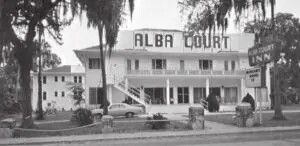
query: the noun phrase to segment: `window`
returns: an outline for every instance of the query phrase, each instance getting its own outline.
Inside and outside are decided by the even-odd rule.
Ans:
[[[46,76],[43,76],[43,84],[46,84],[47,83],[47,79]]]
[[[46,100],[47,98],[47,94],[44,90],[43,95],[43,100]]]
[[[129,59],[127,59],[127,70],[131,70],[131,60]]]
[[[211,70],[212,69],[212,65],[213,61],[211,60],[199,60],[199,69],[202,70]]]
[[[74,83],[77,83],[77,76],[74,76]]]
[[[166,59],[152,59],[152,69],[166,69]]]
[[[66,96],[65,95],[64,91],[62,91],[61,94],[62,97]]]
[[[231,70],[234,71],[235,69],[235,61],[233,59],[231,62]]]
[[[65,77],[63,75],[61,78],[62,83],[63,82],[65,81]]]
[[[139,70],[139,60],[135,60],[135,70]]]
[[[227,71],[228,71],[229,67],[228,69],[228,60],[225,60],[224,63],[224,70]]]
[[[82,76],[79,76],[78,78],[78,82],[81,83],[82,83]]]
[[[56,82],[58,81],[58,77],[56,75],[54,78],[55,83]]]
[[[89,69],[100,69],[100,59],[98,58],[89,58]]]
[[[54,93],[55,98],[56,97],[58,96],[58,92],[56,90]]]
[[[112,105],[111,104],[110,109],[115,109],[119,108],[119,104],[115,104],[117,105]]]

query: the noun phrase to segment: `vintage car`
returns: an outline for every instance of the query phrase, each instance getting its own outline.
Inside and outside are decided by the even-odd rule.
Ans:
[[[111,104],[108,108],[108,114],[112,116],[119,116],[134,117],[132,116],[137,115],[143,113],[143,109],[140,107],[129,105],[125,103],[115,103]],[[92,112],[94,115],[98,115],[102,116],[103,114],[103,109],[96,109],[92,110]]]

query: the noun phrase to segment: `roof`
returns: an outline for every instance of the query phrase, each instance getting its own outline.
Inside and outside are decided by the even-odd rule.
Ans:
[[[78,66],[64,65],[59,67],[58,67],[43,71],[43,73],[84,73],[85,71],[84,72],[84,67],[77,65]]]
[[[51,73],[55,72],[59,73],[63,72],[66,73],[70,73],[71,71],[71,65],[66,65],[58,67],[43,71],[44,72],[51,72]]]

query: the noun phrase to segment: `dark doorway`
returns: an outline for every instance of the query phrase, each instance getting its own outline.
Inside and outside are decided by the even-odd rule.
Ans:
[[[189,88],[187,87],[178,87],[177,91],[178,95],[178,103],[181,104],[189,103]]]
[[[145,93],[149,95],[151,98],[151,103],[154,104],[166,104],[166,88],[144,88]]]

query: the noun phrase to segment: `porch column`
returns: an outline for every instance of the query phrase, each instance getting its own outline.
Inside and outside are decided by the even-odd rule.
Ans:
[[[112,104],[112,93],[113,95],[112,90],[113,86],[111,85],[109,85],[108,88],[108,93],[109,103]]]
[[[222,86],[220,90],[221,102],[222,103],[224,103],[225,99],[225,97],[224,86]]]
[[[270,64],[267,64],[266,67],[266,80],[267,94],[267,100],[265,101],[270,102],[270,98],[269,100],[270,97],[271,91],[271,82],[270,78],[271,80],[270,73]]]
[[[189,104],[194,104],[194,97],[193,86],[189,86]]]
[[[209,93],[209,85],[210,87],[209,82],[209,78],[206,78],[206,97],[208,97]]]
[[[125,90],[128,91],[128,78],[125,78]]]
[[[145,98],[144,89],[142,85],[139,91],[140,91],[140,98]]]
[[[241,81],[240,92],[241,95],[239,96],[242,98],[238,98],[238,102],[241,102],[242,99],[245,95],[245,80],[246,79],[242,78],[239,80]]]
[[[168,106],[170,103],[170,83],[168,78],[166,81],[166,100]]]
[[[178,104],[178,99],[177,90],[177,86],[174,86],[173,89],[173,94],[174,98],[173,96],[174,100],[174,104]]]

